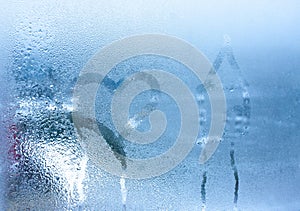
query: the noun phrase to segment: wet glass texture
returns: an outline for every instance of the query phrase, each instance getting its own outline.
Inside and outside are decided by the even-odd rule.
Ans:
[[[209,210],[300,210],[300,82],[300,14],[300,2],[295,0],[285,1],[206,1],[135,1],[68,1],[2,1],[0,11],[0,119],[0,210]],[[141,93],[133,99],[128,116],[128,126],[142,132],[151,129],[149,114],[157,109],[165,114],[167,125],[163,134],[154,143],[142,145],[128,141],[117,132],[111,116],[111,104],[115,92],[130,75],[146,70],[162,70],[173,74],[185,83],[194,97],[199,113],[199,132],[193,148],[186,158],[172,170],[162,175],[145,179],[134,179],[112,175],[93,163],[87,154],[85,145],[78,140],[80,131],[75,127],[72,116],[74,111],[73,92],[81,70],[93,55],[114,41],[130,36],[141,34],[163,34],[177,37],[188,42],[207,57],[220,78],[226,98],[226,124],[221,142],[212,157],[204,164],[198,163],[201,150],[206,143],[212,115],[210,100],[204,85],[187,66],[173,59],[158,55],[143,55],[130,58],[119,63],[105,76],[98,89],[95,102],[95,114],[99,130],[122,167],[127,168],[127,158],[146,159],[160,155],[174,145],[179,132],[181,123],[180,109],[173,97],[156,89],[160,84],[150,75],[145,75],[145,80],[153,89]]]

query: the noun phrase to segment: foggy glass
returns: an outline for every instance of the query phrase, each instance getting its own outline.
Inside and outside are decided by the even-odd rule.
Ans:
[[[1,137],[0,154],[0,210],[204,210],[300,210],[300,150],[299,133],[300,115],[299,59],[300,51],[300,3],[296,1],[255,1],[251,3],[230,1],[212,1],[208,2],[188,1],[79,1],[29,1],[1,2],[0,15],[0,88]],[[123,167],[127,166],[126,157],[147,159],[161,154],[173,145],[180,128],[180,109],[171,96],[153,89],[136,96],[129,110],[130,125],[140,131],[146,131],[150,129],[149,114],[157,109],[165,113],[168,124],[165,131],[158,141],[148,145],[140,145],[129,142],[118,134],[111,118],[111,102],[116,90],[130,75],[146,69],[160,69],[176,75],[190,88],[199,109],[199,133],[193,149],[181,163],[169,172],[149,179],[132,179],[115,176],[96,166],[87,155],[85,147],[78,140],[78,132],[72,119],[73,105],[72,96],[80,71],[93,55],[114,41],[130,36],[141,34],[164,34],[177,37],[191,44],[206,56],[221,79],[226,97],[227,111],[226,125],[221,142],[213,156],[204,164],[199,164],[199,157],[210,127],[211,108],[209,98],[204,86],[186,66],[172,59],[156,55],[145,55],[124,60],[112,69],[99,86],[95,102],[98,127],[107,143]],[[148,80],[155,86],[159,83],[149,76]]]

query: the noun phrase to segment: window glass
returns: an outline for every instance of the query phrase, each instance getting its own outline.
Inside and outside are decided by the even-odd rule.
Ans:
[[[183,1],[66,1],[24,1],[2,2],[0,12],[0,87],[1,139],[0,152],[0,210],[231,210],[300,210],[300,144],[299,140],[300,66],[300,18],[298,1],[264,1],[242,2],[213,0],[208,2],[191,0]],[[211,136],[219,122],[222,130],[220,135]]]

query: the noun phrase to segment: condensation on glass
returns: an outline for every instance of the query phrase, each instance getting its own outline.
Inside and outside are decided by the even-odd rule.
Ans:
[[[230,6],[236,2],[227,3],[214,1],[210,3],[191,1],[185,3],[166,1],[141,2],[137,1],[85,2],[26,2],[4,3],[1,12],[1,28],[0,46],[4,49],[1,53],[1,88],[3,92],[0,99],[1,121],[0,210],[180,210],[300,210],[300,182],[299,102],[299,44],[300,30],[294,27],[299,25],[299,4],[296,0],[283,3],[267,1],[253,4],[239,3],[235,9]],[[202,147],[206,143],[211,121],[211,111],[209,98],[203,84],[182,63],[157,55],[145,55],[128,59],[115,66],[100,84],[95,103],[98,128],[121,165],[126,168],[126,156],[137,158],[149,158],[161,154],[173,145],[180,126],[179,108],[170,96],[156,90],[146,91],[135,98],[129,112],[129,126],[145,132],[150,129],[149,114],[157,108],[165,113],[168,123],[165,133],[153,144],[140,146],[129,142],[118,134],[112,122],[110,103],[116,90],[130,75],[145,69],[161,69],[175,75],[187,84],[193,94],[199,110],[199,133],[193,151],[174,169],[160,176],[142,180],[129,179],[112,175],[93,164],[87,155],[85,147],[78,140],[78,133],[72,119],[73,106],[72,97],[74,87],[81,69],[94,54],[113,41],[133,35],[146,33],[165,34],[175,36],[187,41],[206,55],[222,81],[227,105],[226,125],[221,143],[212,158],[203,165],[198,163]],[[156,84],[155,79],[150,78],[152,84]]]

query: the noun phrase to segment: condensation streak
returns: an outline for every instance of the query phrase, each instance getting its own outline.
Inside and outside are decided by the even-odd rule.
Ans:
[[[233,106],[234,114],[229,115],[230,122],[234,121],[235,128],[229,128],[229,134],[233,133],[235,135],[228,137],[230,140],[230,163],[233,173],[235,182],[234,189],[234,199],[233,201],[235,209],[237,209],[238,198],[239,188],[239,178],[238,169],[236,165],[235,150],[234,143],[235,139],[239,139],[248,132],[249,127],[250,113],[251,109],[250,104],[250,99],[247,86],[249,86],[245,79],[241,78],[241,72],[238,64],[233,53],[232,48],[230,44],[231,41],[229,35],[224,35],[224,44],[213,63],[213,67],[217,73],[225,59],[229,64],[231,69],[236,70],[236,76],[237,80],[232,83],[241,83],[239,89],[242,100],[242,105],[237,105]],[[202,180],[201,191],[202,204],[206,205],[206,195],[205,186],[207,179],[207,173],[208,172],[204,171]],[[223,84],[230,83],[227,81],[223,81]],[[231,115],[235,116],[234,120],[231,120],[234,118]],[[228,89],[224,92],[227,93]],[[209,76],[206,77],[209,78]]]

